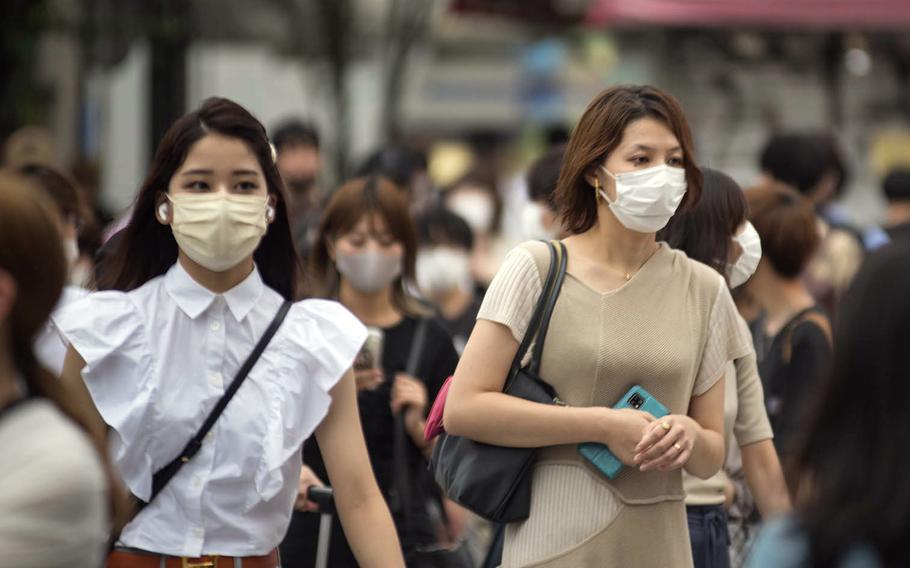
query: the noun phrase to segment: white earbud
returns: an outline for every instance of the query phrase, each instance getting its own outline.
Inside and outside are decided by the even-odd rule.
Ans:
[[[274,221],[275,215],[275,208],[271,205],[267,205],[266,212],[267,220],[270,222]]]
[[[165,202],[159,205],[157,209],[157,214],[159,218],[163,222],[168,222],[168,217],[169,209],[168,204]]]

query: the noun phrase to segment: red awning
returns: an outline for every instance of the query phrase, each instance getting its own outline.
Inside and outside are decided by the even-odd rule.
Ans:
[[[639,25],[701,27],[737,26],[771,28],[833,28],[837,29],[900,28],[910,29],[910,0],[592,0],[586,20],[590,24],[600,25],[633,26]]]

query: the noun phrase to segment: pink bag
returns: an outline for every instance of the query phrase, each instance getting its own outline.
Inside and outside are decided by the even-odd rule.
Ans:
[[[425,424],[424,437],[424,441],[430,441],[445,432],[443,421],[443,414],[448,391],[454,376],[449,376],[440,389],[431,408]]]

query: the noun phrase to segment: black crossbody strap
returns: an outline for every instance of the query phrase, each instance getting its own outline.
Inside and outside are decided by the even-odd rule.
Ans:
[[[393,501],[394,509],[401,514],[401,518],[404,524],[404,528],[402,536],[406,545],[413,545],[414,530],[411,507],[412,502],[411,487],[411,478],[408,462],[408,434],[404,420],[403,411],[394,415],[393,450],[393,465],[395,498]],[[418,320],[412,340],[406,365],[405,372],[412,377],[419,378],[420,366],[426,340],[429,320],[423,318]]]
[[[233,380],[192,439],[188,442],[179,455],[153,475],[152,484],[152,492],[148,502],[140,502],[140,510],[150,503],[179,471],[183,465],[196,455],[201,448],[204,439],[222,413],[268,345],[283,322],[292,305],[291,301],[285,301],[281,306],[278,311],[249,356],[237,372]]]

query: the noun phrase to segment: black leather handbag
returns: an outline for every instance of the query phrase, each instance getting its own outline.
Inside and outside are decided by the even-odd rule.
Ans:
[[[531,484],[531,469],[537,449],[533,448],[519,448],[490,445],[457,436],[441,434],[434,449],[430,464],[430,468],[437,482],[449,498],[487,520],[500,523],[517,521],[528,517],[530,508]],[[550,254],[550,264],[547,277],[527,331],[513,360],[503,393],[544,404],[562,404],[552,387],[539,377],[542,354],[551,315],[565,278],[567,258],[565,246],[559,241],[548,243]],[[536,341],[529,365],[522,367],[522,361],[535,337]]]

